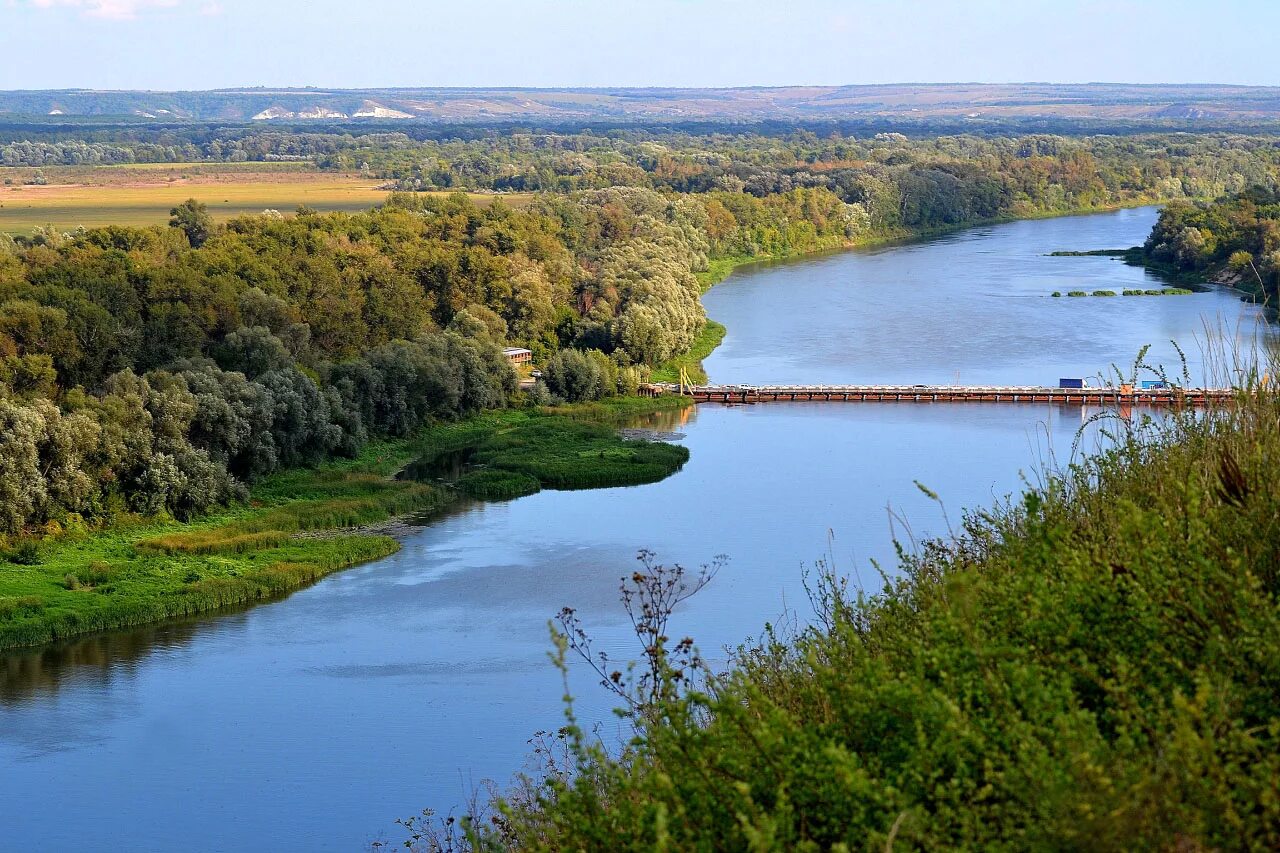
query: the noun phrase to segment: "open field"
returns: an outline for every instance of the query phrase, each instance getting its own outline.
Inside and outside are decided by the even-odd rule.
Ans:
[[[51,224],[62,230],[110,225],[148,226],[166,224],[171,207],[191,197],[205,203],[218,222],[272,208],[288,214],[302,204],[323,211],[360,211],[384,202],[387,194],[380,181],[367,176],[310,171],[298,164],[156,164],[42,170],[48,185],[28,185],[36,169],[0,168],[0,183],[12,182],[0,187],[0,232],[27,236],[38,226]],[[513,194],[501,197],[515,204],[526,202],[529,196]],[[482,204],[498,197],[492,194],[472,194]]]

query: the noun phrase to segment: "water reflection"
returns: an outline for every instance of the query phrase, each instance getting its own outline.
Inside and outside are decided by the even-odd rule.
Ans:
[[[475,451],[471,446],[457,449],[440,452],[431,456],[422,458],[410,463],[396,475],[401,480],[456,482],[466,470],[471,461]]]
[[[140,629],[100,634],[30,650],[20,650],[0,656],[0,703],[17,704],[37,693],[56,693],[72,675],[83,685],[102,687],[119,678],[128,678],[139,662],[157,649],[192,642],[202,623],[217,617],[211,614],[200,620],[173,621]]]
[[[1053,292],[1158,288],[1163,283],[1152,273],[1110,257],[1051,257],[1056,249],[1088,250],[1125,247],[1142,241],[1156,220],[1156,208],[1143,208],[1102,215],[1014,223],[962,232],[894,248],[828,255],[810,262],[759,265],[735,275],[703,298],[710,316],[728,326],[727,338],[704,364],[717,382],[750,384],[974,384],[1053,385],[1061,377],[1110,377],[1113,364],[1127,374],[1142,346],[1150,345],[1147,361],[1177,375],[1181,369],[1180,348],[1187,356],[1192,382],[1198,384],[1232,366],[1228,352],[1254,352],[1259,340],[1275,341],[1275,329],[1266,325],[1257,307],[1243,305],[1237,292],[1216,286],[1194,295],[1102,298],[1051,298]]]

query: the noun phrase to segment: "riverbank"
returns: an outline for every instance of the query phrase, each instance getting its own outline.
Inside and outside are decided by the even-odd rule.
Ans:
[[[812,588],[814,627],[793,634],[768,628],[760,643],[741,648],[728,672],[706,670],[669,647],[650,654],[658,679],[627,695],[638,732],[617,755],[571,723],[565,733],[568,758],[502,808],[502,846],[547,851],[570,845],[626,850],[728,848],[810,849],[911,847],[921,849],[1076,848],[1105,837],[1118,848],[1273,849],[1280,843],[1280,809],[1271,797],[1280,768],[1280,500],[1274,472],[1280,457],[1280,397],[1253,386],[1209,419],[1187,412],[1120,434],[1118,445],[1048,477],[1041,486],[993,510],[968,515],[956,536],[904,555],[900,576],[875,598],[863,598],[833,575],[820,578]],[[478,823],[483,848],[492,828]]]
[[[21,550],[20,560],[0,575],[0,649],[36,645],[97,631],[128,627],[276,598],[334,572],[395,553],[400,545],[391,533],[407,529],[389,522],[401,516],[435,514],[465,499],[503,500],[540,490],[591,488],[652,482],[677,471],[688,457],[685,447],[623,439],[615,428],[618,420],[688,404],[683,399],[620,399],[553,410],[505,410],[454,423],[436,424],[410,439],[372,443],[356,459],[333,462],[315,469],[285,472],[253,486],[250,501],[188,524],[164,519],[124,518],[107,530],[65,533]],[[415,460],[429,460],[464,448],[473,453],[473,463],[455,482],[399,480],[395,475]]]

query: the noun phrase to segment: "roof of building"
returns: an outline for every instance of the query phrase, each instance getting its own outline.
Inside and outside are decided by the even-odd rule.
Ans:
[[[502,352],[506,355],[531,354],[531,350],[525,348],[513,347],[505,347]]]

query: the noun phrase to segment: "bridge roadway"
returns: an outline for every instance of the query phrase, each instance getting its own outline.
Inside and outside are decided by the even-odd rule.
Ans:
[[[655,384],[648,387],[655,394],[681,394],[692,397],[696,402],[745,403],[812,401],[855,402],[927,402],[1055,403],[1080,405],[1176,407],[1183,406],[1201,406],[1228,402],[1236,394],[1233,389],[1189,389],[1173,388],[1145,389],[1128,386],[1088,388],[1064,388],[1025,386],[851,385],[769,386],[719,385],[683,386],[672,384]]]

